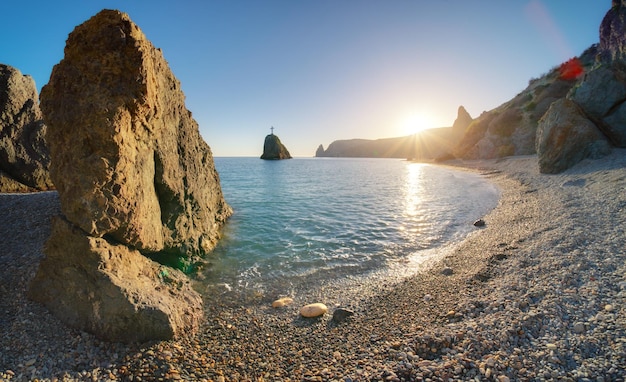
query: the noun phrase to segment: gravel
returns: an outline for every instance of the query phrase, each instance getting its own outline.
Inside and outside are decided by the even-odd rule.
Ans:
[[[441,256],[416,268],[410,262],[400,266],[405,272],[380,273],[363,278],[348,278],[299,289],[292,304],[279,309],[270,307],[281,291],[240,293],[221,289],[205,299],[206,321],[198,334],[174,341],[130,345],[102,342],[95,336],[65,327],[39,305],[26,299],[25,292],[36,270],[49,229],[49,217],[60,212],[56,192],[29,194],[0,194],[0,231],[0,380],[79,381],[121,380],[134,381],[184,380],[203,381],[515,381],[624,381],[626,374],[626,150],[619,149],[602,160],[586,161],[560,175],[539,175],[536,157],[514,157],[496,161],[453,162],[469,171],[478,171],[501,188],[499,207],[483,218],[484,224],[463,241],[441,251]],[[319,319],[304,319],[297,314],[300,306],[313,302],[323,302],[331,311]],[[332,312],[339,307],[355,313],[338,323],[332,320]]]

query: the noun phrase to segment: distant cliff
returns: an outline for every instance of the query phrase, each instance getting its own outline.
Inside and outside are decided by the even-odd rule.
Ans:
[[[321,144],[316,151],[315,157],[357,157],[380,158],[403,158],[421,160],[432,160],[449,156],[464,134],[472,119],[463,106],[459,106],[458,114],[453,126],[429,129],[409,136],[372,140],[362,139],[338,140],[331,143],[325,151]]]

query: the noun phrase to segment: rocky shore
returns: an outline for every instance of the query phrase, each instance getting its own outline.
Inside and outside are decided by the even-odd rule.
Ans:
[[[271,302],[281,295],[256,293],[244,296],[221,294],[205,301],[206,319],[198,335],[181,340],[131,345],[103,342],[89,334],[66,328],[40,305],[26,299],[26,291],[43,255],[41,249],[49,233],[49,217],[59,213],[57,193],[0,194],[0,339],[0,380],[79,381],[118,380],[136,381],[169,380],[229,381],[442,381],[454,380],[507,381],[624,381],[626,370],[626,150],[618,149],[602,160],[585,160],[560,175],[540,175],[536,156],[507,158],[497,161],[476,161],[452,163],[471,171],[478,171],[501,188],[502,196],[498,207],[483,219],[487,224],[453,247],[445,249],[447,256],[405,279],[390,278],[353,279],[312,287],[287,307],[272,309]],[[339,306],[355,311],[355,315],[338,324],[332,321],[330,313],[318,319],[302,319],[298,314],[299,306],[316,301],[325,303],[332,311]]]

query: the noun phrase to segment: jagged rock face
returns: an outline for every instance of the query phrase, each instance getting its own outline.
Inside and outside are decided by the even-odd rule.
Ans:
[[[185,106],[180,84],[170,70],[160,50],[155,49],[136,25],[124,14],[117,11],[104,10],[74,30],[68,38],[64,58],[53,70],[50,81],[42,90],[41,105],[49,128],[48,141],[52,159],[51,174],[60,196],[62,211],[69,220],[91,235],[101,237],[105,235],[144,252],[169,252],[181,257],[204,253],[213,248],[219,236],[219,228],[231,212],[223,197],[209,146],[200,137],[197,124]]]
[[[626,58],[626,1],[620,0],[618,1],[613,1],[612,6],[603,19],[600,26],[600,41],[599,52],[603,61],[620,60]]]
[[[66,323],[110,340],[137,341],[178,337],[195,330],[203,313],[200,296],[188,286],[184,275],[170,268],[162,266],[145,256],[162,259],[173,255],[176,262],[190,263],[195,256],[204,254],[215,246],[222,225],[232,211],[224,200],[210,148],[200,137],[197,124],[185,106],[180,84],[170,70],[160,50],[155,49],[127,14],[105,9],[75,29],[67,40],[64,59],[54,67],[49,83],[42,90],[41,105],[48,128],[47,138],[51,159],[51,175],[58,190],[63,217],[56,220],[45,248],[46,258],[42,261],[29,290],[31,299],[41,302]]]
[[[322,157],[324,154],[324,149],[322,144],[320,144],[317,149],[315,155],[317,157]]]
[[[472,123],[473,119],[471,116],[463,106],[459,106],[457,113],[457,117],[454,122],[452,126],[453,130],[459,130],[463,132],[467,129],[468,126]]]
[[[261,159],[275,160],[288,159],[292,158],[289,152],[277,136],[273,134],[270,134],[265,137],[263,152]]]
[[[610,153],[610,145],[607,139],[599,130],[594,123],[590,121],[576,103],[568,99],[560,99],[552,104],[549,109],[539,122],[536,142],[540,173],[559,173],[571,167],[585,158],[598,158]]]
[[[202,316],[202,301],[200,295],[192,289],[188,278],[181,272],[155,263],[138,252],[123,245],[111,243],[105,239],[89,236],[60,216],[53,219],[51,236],[46,245],[46,257],[42,261],[40,269],[47,269],[45,273],[40,271],[33,280],[28,293],[31,298],[43,303],[59,318],[67,324],[78,329],[90,332],[103,339],[122,342],[141,342],[151,340],[166,340],[198,326]]]
[[[18,70],[9,66],[0,64],[0,192],[8,192],[38,190],[48,190],[54,188],[48,169],[50,160],[44,137],[46,130],[39,107],[36,87],[32,77],[24,75]]]
[[[587,115],[595,121],[600,129],[604,132],[614,145],[620,147],[626,147],[626,94],[626,68],[617,61],[612,64],[605,64],[588,73],[583,82],[568,96],[581,106]]]

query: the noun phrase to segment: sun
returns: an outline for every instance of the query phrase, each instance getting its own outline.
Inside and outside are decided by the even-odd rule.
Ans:
[[[435,127],[434,119],[427,114],[419,112],[408,114],[400,123],[400,130],[403,135],[412,135],[420,132],[424,130],[430,129]]]

